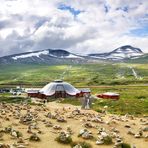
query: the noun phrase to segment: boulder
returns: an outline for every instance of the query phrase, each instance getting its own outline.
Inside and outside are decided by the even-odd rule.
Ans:
[[[101,132],[101,135],[103,138],[108,136],[109,135],[105,132]]]
[[[104,141],[98,140],[96,141],[96,145],[103,145],[104,143]]]
[[[130,128],[131,128],[131,126],[127,124],[123,127]]]
[[[147,127],[143,127],[142,129],[145,133],[146,132],[148,131],[148,125]]]
[[[138,133],[137,135],[136,133],[134,137],[137,138],[141,138],[140,134]]]
[[[55,125],[54,124],[53,129],[57,130],[61,130],[62,129],[60,125]]]
[[[57,122],[67,122],[65,118],[61,116],[57,117]]]
[[[83,147],[79,144],[77,144],[77,145],[72,148],[81,148]]]
[[[92,128],[94,126],[90,123],[88,122],[84,124],[84,127],[87,128]]]
[[[5,144],[1,143],[0,144],[0,148],[11,148],[10,145]]]
[[[126,133],[130,135],[135,135],[135,133],[131,130],[130,130]]]
[[[83,139],[92,139],[93,137],[92,133],[91,133],[87,131],[88,132],[83,133],[82,136]]]

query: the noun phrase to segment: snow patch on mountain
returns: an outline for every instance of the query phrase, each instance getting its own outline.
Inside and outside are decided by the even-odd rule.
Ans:
[[[65,58],[79,58],[83,59],[84,58],[73,54],[71,54]]]
[[[48,54],[52,57],[57,58],[58,56],[52,54]]]
[[[121,59],[128,58],[137,57],[138,55],[138,57],[142,55],[142,53],[126,52],[122,53],[114,53],[110,54],[107,58],[112,58]]]
[[[48,50],[44,50],[44,51],[37,52],[25,54],[20,55],[12,57],[12,59],[16,60],[19,59],[32,57],[36,57],[40,58],[40,55],[48,55],[49,53],[49,51]]]

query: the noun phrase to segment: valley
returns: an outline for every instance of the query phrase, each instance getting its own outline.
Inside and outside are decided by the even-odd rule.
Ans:
[[[90,88],[93,96],[100,93],[109,92],[115,92],[119,93],[121,97],[118,101],[107,100],[103,100],[103,102],[97,101],[93,107],[94,110],[98,111],[104,107],[105,105],[109,106],[109,112],[116,114],[124,114],[128,113],[137,115],[141,115],[148,114],[147,106],[148,106],[148,64],[143,64],[111,63],[104,62],[97,64],[91,63],[93,64],[66,65],[55,65],[51,66],[47,65],[13,65],[1,66],[0,73],[0,88],[15,88],[19,86],[26,88],[41,88],[50,82],[57,79],[61,79],[72,84],[77,88]],[[65,100],[64,103],[69,103],[75,105],[80,105],[80,102],[76,100],[75,101],[69,100]],[[1,95],[1,101],[11,101],[7,95]],[[12,98],[12,102],[16,100]],[[21,100],[19,97],[18,101]]]
[[[108,85],[127,85],[132,84],[130,85],[141,84],[147,84],[148,82],[148,64],[138,64],[116,63],[111,63],[103,62],[101,63],[84,64],[66,65],[55,65],[51,66],[47,65],[14,65],[0,66],[0,84],[19,85],[24,85],[41,86],[45,85],[47,83],[56,79],[63,79],[64,81],[68,81],[77,86],[87,86]]]

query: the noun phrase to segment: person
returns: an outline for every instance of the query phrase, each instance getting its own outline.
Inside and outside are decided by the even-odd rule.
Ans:
[[[43,101],[44,105],[46,102],[45,98]]]
[[[90,98],[87,98],[86,100],[86,104],[85,109],[90,109]]]
[[[84,95],[82,102],[82,109],[90,109],[91,103],[91,97],[90,93],[84,93],[83,97]]]

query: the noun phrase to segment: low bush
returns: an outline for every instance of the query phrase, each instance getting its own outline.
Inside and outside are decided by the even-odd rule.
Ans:
[[[55,140],[60,143],[64,144],[68,144],[72,143],[72,139],[71,136],[66,137],[62,137],[60,134]]]
[[[77,145],[79,145],[83,148],[92,148],[91,144],[88,143],[84,141],[83,142],[79,142],[75,141],[77,142],[72,142],[71,145],[72,148],[76,146]]]
[[[104,137],[103,141],[104,139],[104,144],[109,145],[113,143],[112,140],[113,139],[109,136],[105,137]]]
[[[29,140],[32,141],[37,141],[38,142],[42,140],[35,134],[34,134],[30,136]]]
[[[131,148],[130,144],[126,143],[122,143],[121,146],[121,148]]]
[[[17,136],[18,138],[23,136],[23,135],[20,131],[16,131]]]

